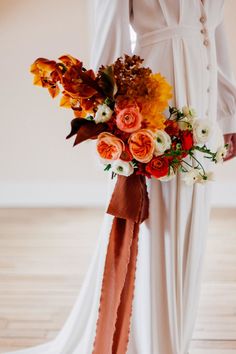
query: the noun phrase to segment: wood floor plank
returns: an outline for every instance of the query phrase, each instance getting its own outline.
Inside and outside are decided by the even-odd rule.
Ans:
[[[97,209],[77,209],[72,208],[60,209],[0,209],[0,353],[16,349],[28,347],[46,342],[54,338],[64,323],[77,297],[92,255],[98,239],[99,226],[103,217],[103,210]],[[194,333],[191,344],[190,354],[236,354],[236,209],[214,209],[211,213],[211,220],[207,240],[206,261],[204,271],[199,311]]]

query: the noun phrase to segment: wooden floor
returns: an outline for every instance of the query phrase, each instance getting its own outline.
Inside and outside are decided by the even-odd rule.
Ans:
[[[53,338],[60,329],[68,315],[78,294],[85,273],[92,255],[100,222],[102,218],[102,210],[70,209],[0,209],[0,353],[45,342]],[[206,263],[202,288],[199,312],[191,347],[190,354],[236,354],[236,210],[230,209],[212,211],[208,238],[207,242]]]

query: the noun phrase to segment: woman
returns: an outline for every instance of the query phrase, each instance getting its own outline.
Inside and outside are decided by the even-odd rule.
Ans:
[[[137,34],[137,42],[134,52],[145,59],[144,64],[156,72],[161,72],[173,87],[173,99],[170,104],[181,108],[184,104],[196,108],[199,118],[217,120],[225,135],[225,141],[231,145],[226,160],[236,155],[236,86],[229,63],[223,21],[223,0],[208,0],[204,3],[200,0],[132,0],[93,0],[93,7],[95,14],[95,28],[92,28],[93,36],[92,66],[95,70],[102,64],[109,64],[124,53],[131,53],[129,29],[130,22]],[[187,354],[193,332],[199,300],[200,289],[210,207],[210,184],[186,186],[179,177],[168,182],[163,182],[153,179],[149,182],[150,212],[149,219],[141,225],[134,299],[128,350],[128,354]],[[104,264],[112,217],[106,214],[98,247],[82,288],[80,295],[66,323],[56,338],[47,344],[15,352],[25,354],[87,354],[92,353],[95,334]]]

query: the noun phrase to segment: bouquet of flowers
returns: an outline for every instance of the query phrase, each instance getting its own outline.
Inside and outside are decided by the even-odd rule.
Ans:
[[[87,70],[79,60],[69,55],[60,57],[58,62],[42,58],[37,59],[31,66],[31,71],[34,75],[34,84],[47,88],[51,96],[55,97],[61,92],[60,106],[73,109],[75,117],[71,122],[71,131],[67,138],[75,137],[74,146],[89,139],[96,139],[96,149],[105,171],[112,171],[112,176],[117,175],[117,180],[107,212],[114,216],[108,244],[104,269],[96,332],[94,343],[93,354],[108,353],[126,354],[127,350],[135,280],[139,225],[148,218],[148,208],[149,202],[146,184],[146,177],[153,177],[163,181],[171,180],[180,171],[182,178],[190,185],[196,182],[204,183],[212,178],[212,173],[205,170],[203,162],[204,158],[213,163],[221,162],[228,151],[222,135],[219,131],[219,142],[213,152],[206,144],[212,139],[216,140],[212,133],[218,129],[211,121],[197,118],[196,113],[192,107],[179,108],[168,106],[168,102],[172,95],[172,87],[160,73],[152,73],[150,68],[142,67],[143,60],[135,55],[131,57],[126,55],[118,59],[111,65],[101,66],[96,74],[91,70]]]
[[[60,106],[70,108],[74,111],[75,117],[71,123],[71,131],[67,138],[75,136],[74,146],[88,139],[97,139],[97,152],[102,163],[105,171],[112,171],[112,176],[117,175],[129,176],[133,174],[138,174],[159,179],[165,181],[172,179],[178,171],[182,172],[183,180],[190,184],[197,182],[201,183],[212,179],[212,173],[205,170],[203,164],[196,158],[196,150],[215,163],[222,161],[227,152],[227,148],[222,137],[216,151],[212,151],[206,146],[215,128],[210,120],[197,118],[195,110],[191,107],[186,106],[181,109],[168,106],[168,101],[172,96],[172,87],[160,73],[152,73],[151,69],[142,66],[143,60],[138,56],[125,56],[117,59],[113,64],[100,67],[96,75],[92,70],[87,70],[79,60],[69,55],[59,57],[59,62],[41,58],[37,59],[31,66],[31,71],[34,75],[34,84],[47,88],[52,97],[56,97],[62,91]],[[163,113],[169,107],[168,116]]]

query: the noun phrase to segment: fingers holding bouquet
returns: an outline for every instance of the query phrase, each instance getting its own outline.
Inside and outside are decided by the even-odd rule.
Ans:
[[[235,157],[236,157],[236,133],[232,133],[234,134],[226,134],[224,135],[224,139],[225,143],[228,147],[226,156],[224,157],[224,161],[226,161],[230,160]]]

